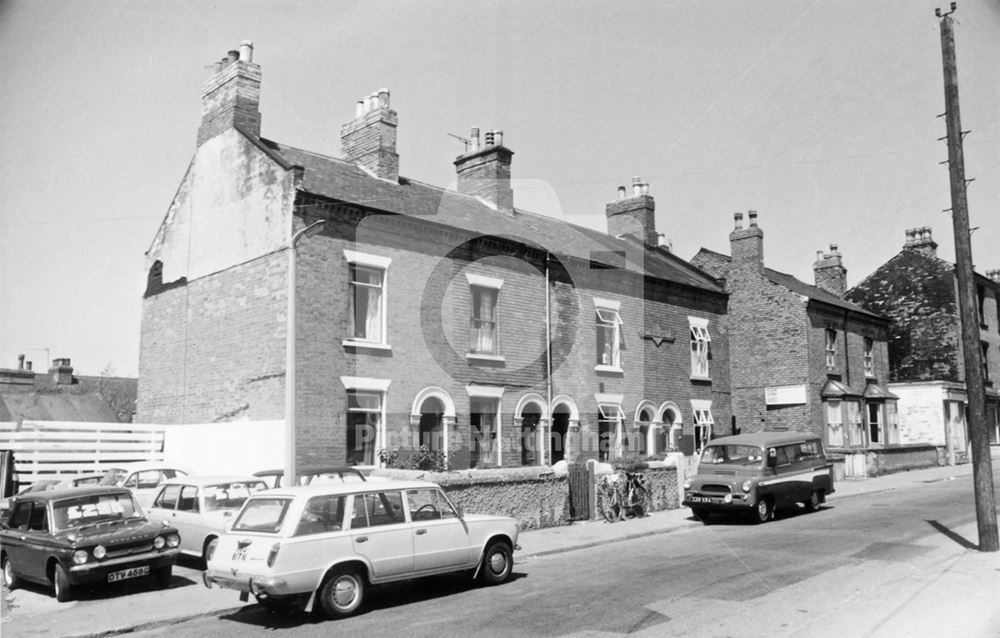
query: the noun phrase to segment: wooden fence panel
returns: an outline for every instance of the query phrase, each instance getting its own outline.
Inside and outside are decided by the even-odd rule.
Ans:
[[[570,520],[591,520],[594,516],[595,482],[593,463],[583,462],[568,464],[568,481],[570,497]]]

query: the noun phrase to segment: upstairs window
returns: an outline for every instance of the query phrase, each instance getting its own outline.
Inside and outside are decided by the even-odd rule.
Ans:
[[[386,275],[392,259],[345,250],[344,252],[349,268],[349,293],[348,297],[349,311],[349,332],[345,345],[376,347],[386,347]]]
[[[619,312],[620,303],[616,302],[595,300],[596,310],[595,320],[596,330],[596,365],[617,370],[621,370],[621,352],[623,345],[622,321]]]
[[[497,354],[497,308],[498,290],[479,286],[471,286],[471,311],[470,330],[471,340],[470,349],[471,353],[490,354]]]
[[[837,336],[837,330],[828,327],[825,331],[825,360],[827,370],[834,370],[836,366]]]
[[[873,354],[874,343],[873,339],[869,337],[864,337],[864,369],[866,377],[874,377],[875,375],[874,371]]]
[[[988,360],[988,356],[989,344],[986,342],[981,342],[982,371],[983,383],[990,381]]]
[[[691,353],[691,378],[710,379],[709,361],[711,357],[710,347],[711,339],[708,327],[708,320],[689,317]]]

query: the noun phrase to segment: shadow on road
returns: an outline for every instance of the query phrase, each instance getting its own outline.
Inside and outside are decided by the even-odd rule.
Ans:
[[[442,598],[476,589],[476,585],[467,577],[460,575],[442,575],[372,587],[366,590],[365,600],[361,609],[355,614],[359,616],[385,609]],[[318,612],[318,605],[312,614],[296,609],[270,609],[261,604],[253,604],[227,615],[221,616],[219,620],[238,622],[270,629],[282,629],[321,623],[330,620]],[[515,571],[511,575],[509,583],[528,576]]]
[[[978,550],[979,548],[978,544],[973,543],[962,536],[956,533],[941,523],[935,520],[924,520],[937,531],[966,549],[971,549]]]

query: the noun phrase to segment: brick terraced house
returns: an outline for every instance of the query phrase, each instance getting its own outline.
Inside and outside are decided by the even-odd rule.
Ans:
[[[937,245],[929,227],[907,229],[903,249],[847,293],[848,300],[892,319],[889,342],[891,391],[899,396],[900,437],[903,442],[930,442],[945,449],[950,462],[968,459],[967,397],[955,265],[937,256]],[[1000,271],[992,270],[985,275],[975,273],[986,398],[986,417],[991,443],[1000,441],[1000,395],[997,384],[1000,374]]]
[[[652,196],[640,178],[606,207],[608,234],[515,208],[511,183],[512,155],[500,131],[473,131],[471,148],[456,159],[457,193],[400,176],[396,140],[398,118],[385,89],[357,103],[356,118],[341,128],[343,159],[262,139],[258,101],[261,73],[249,42],[220,62],[203,88],[202,115],[194,157],[147,253],[148,285],[143,301],[138,420],[160,424],[283,419],[289,280],[294,281],[296,452],[297,464],[338,463],[378,465],[381,451],[406,456],[424,444],[433,452],[452,452],[451,467],[511,467],[585,458],[608,460],[658,454],[685,441],[729,431],[730,416],[727,294],[711,277],[658,245]],[[319,225],[290,248],[293,236],[318,221]]]
[[[835,244],[828,253],[820,252],[814,265],[815,285],[807,284],[789,275],[764,267],[763,234],[755,211],[748,212],[748,227],[743,227],[744,213],[735,213],[735,229],[730,234],[731,256],[701,248],[690,262],[716,277],[729,293],[729,337],[734,428],[743,432],[798,430],[821,434],[829,450],[849,457],[845,471],[849,475],[867,475],[864,451],[898,444],[895,397],[887,389],[889,365],[887,344],[889,320],[844,299],[847,273]]]

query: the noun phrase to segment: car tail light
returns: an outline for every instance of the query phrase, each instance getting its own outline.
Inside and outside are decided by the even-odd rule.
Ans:
[[[281,546],[280,543],[274,543],[271,548],[268,556],[267,563],[268,568],[273,567],[279,552]]]
[[[88,555],[87,551],[83,550],[75,550],[72,556],[73,562],[76,564],[81,564],[86,563],[88,559]]]

